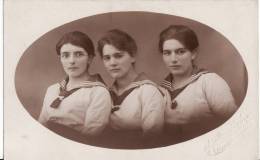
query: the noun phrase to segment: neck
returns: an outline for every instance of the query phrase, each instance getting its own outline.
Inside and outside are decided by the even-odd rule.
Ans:
[[[90,77],[89,73],[87,72],[83,73],[82,75],[75,77],[71,76],[70,75],[69,80],[67,84],[67,89],[71,89],[76,87],[76,86],[82,82],[83,82],[89,79]]]
[[[132,68],[125,76],[117,79],[116,82],[117,88],[119,91],[127,87],[130,83],[134,81],[138,75],[134,69]]]
[[[173,75],[174,79],[174,82],[176,86],[177,86],[183,82],[191,77],[193,72],[193,68],[192,67],[189,71],[184,74],[180,75]]]

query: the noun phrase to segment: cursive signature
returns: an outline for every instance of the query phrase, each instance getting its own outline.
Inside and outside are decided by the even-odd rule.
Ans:
[[[213,156],[217,155],[223,152],[224,152],[225,149],[230,145],[231,141],[225,138],[223,134],[220,132],[218,132],[215,137],[212,138],[207,140],[207,142],[204,149],[208,155]]]
[[[225,151],[228,146],[234,141],[236,141],[238,136],[242,136],[243,137],[247,135],[245,133],[248,128],[250,122],[251,124],[250,117],[247,113],[243,112],[239,112],[234,118],[232,122],[228,125],[223,126],[223,129],[216,132],[215,135],[210,137],[211,138],[207,140],[205,145],[204,148],[205,152],[210,156],[215,156]]]

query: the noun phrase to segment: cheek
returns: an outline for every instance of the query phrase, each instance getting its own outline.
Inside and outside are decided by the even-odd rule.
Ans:
[[[188,66],[192,64],[192,58],[190,56],[186,56],[188,57],[183,57],[185,58],[181,59],[182,63],[184,63]]]
[[[108,68],[109,65],[107,64],[109,64],[108,61],[105,61],[103,60],[104,67],[107,68]]]
[[[129,70],[129,68],[131,68],[133,64],[132,61],[132,59],[128,59],[124,61],[121,61],[121,66],[125,66],[123,67],[127,70]]]
[[[88,62],[86,59],[81,59],[83,60],[78,61],[78,63],[81,67],[85,68],[87,66]]]
[[[131,62],[127,64],[127,69],[129,70],[132,66],[132,62]]]
[[[163,56],[163,58],[162,58],[164,63],[167,64],[169,63],[170,59],[168,56]]]
[[[66,61],[62,60],[60,60],[61,63],[63,67],[66,66]]]

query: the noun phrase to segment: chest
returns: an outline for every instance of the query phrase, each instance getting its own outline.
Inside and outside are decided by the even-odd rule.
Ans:
[[[199,122],[205,119],[209,118],[213,115],[208,104],[206,95],[201,85],[194,83],[196,84],[191,84],[188,86],[174,98],[170,100],[173,102],[168,103],[165,114],[166,116],[166,121],[170,123],[182,124]]]
[[[142,100],[140,97],[140,90],[137,88],[133,90],[128,95],[123,98],[122,99],[121,103],[114,104],[113,108],[114,107],[118,107],[119,109],[111,114],[111,123],[117,128],[136,128],[140,127],[142,115]]]
[[[48,105],[48,109],[47,107],[50,116],[61,116],[73,114],[81,116],[85,116],[84,115],[89,105],[91,99],[90,94],[90,90],[83,88],[74,92],[67,97],[62,100],[60,104],[57,108],[54,108],[50,107],[51,103],[57,98],[59,94],[59,90],[56,90],[49,94],[49,96],[47,100],[46,105]]]

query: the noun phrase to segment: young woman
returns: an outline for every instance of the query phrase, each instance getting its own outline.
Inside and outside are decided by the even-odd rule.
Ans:
[[[161,85],[169,91],[168,104],[166,108],[165,117],[166,124],[165,131],[169,137],[167,139],[168,143],[176,143],[196,137],[217,127],[229,118],[237,109],[235,102],[229,87],[223,78],[222,78],[215,73],[210,72],[206,70],[200,69],[193,63],[198,53],[198,49],[199,43],[196,35],[193,30],[192,30],[186,26],[180,25],[171,25],[160,33],[159,49],[162,54],[163,60],[170,72]]]
[[[110,148],[125,148],[132,149],[153,147],[157,143],[155,142],[158,137],[154,138],[162,131],[164,122],[164,102],[163,95],[160,91],[155,83],[150,80],[143,74],[138,74],[134,67],[137,50],[136,44],[133,38],[126,33],[120,30],[115,29],[107,32],[98,42],[98,50],[102,58],[105,67],[108,72],[115,80],[110,90],[113,102],[112,112],[110,118],[110,133],[107,144],[108,144]]]
[[[64,70],[67,76],[64,80],[49,87],[44,98],[43,107],[39,117],[39,122],[55,132],[62,135],[67,138],[84,143],[91,143],[94,137],[95,137],[102,133],[109,121],[109,117],[111,109],[111,100],[109,92],[106,88],[100,76],[98,75],[90,75],[88,71],[89,67],[94,56],[95,56],[93,43],[87,35],[79,31],[75,31],[66,34],[60,39],[56,46],[56,50]]]

